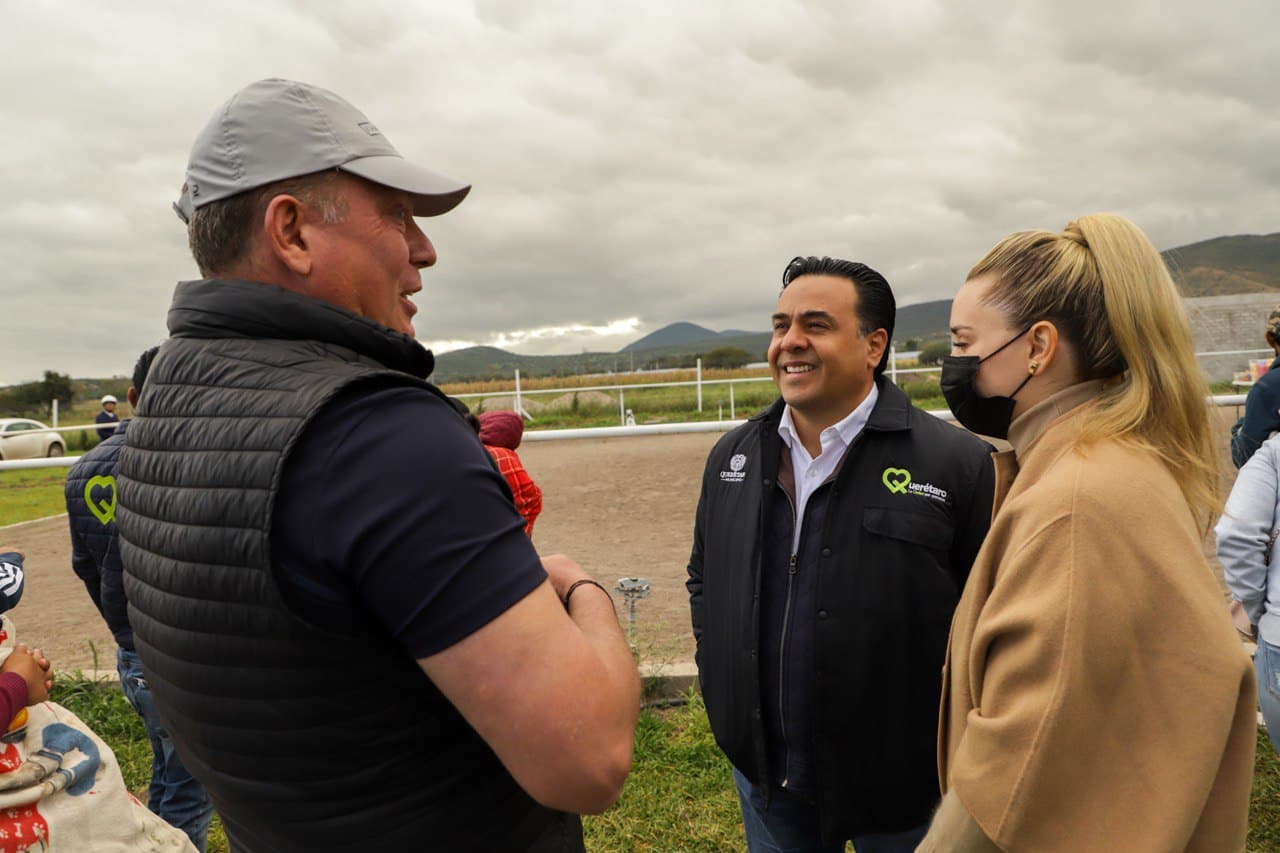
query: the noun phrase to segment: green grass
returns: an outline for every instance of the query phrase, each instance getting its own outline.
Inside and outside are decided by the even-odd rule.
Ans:
[[[777,400],[777,390],[771,382],[740,383],[735,386],[732,401],[726,383],[704,382],[702,410],[698,409],[696,387],[655,388],[624,390],[623,407],[631,409],[638,425],[666,423],[699,422],[749,418]],[[621,413],[616,392],[595,392],[581,397],[576,405],[558,410],[544,409],[538,411],[536,404],[549,402],[559,395],[525,394],[524,399],[534,419],[526,428],[534,430],[621,425]],[[945,410],[947,406],[940,392],[936,377],[904,381],[902,387],[916,405],[926,410]],[[473,398],[465,401],[474,411],[482,405],[481,400]],[[510,406],[511,392],[493,394]],[[602,393],[609,397],[607,402],[599,398]]]
[[[746,849],[729,764],[714,742],[700,697],[693,693],[687,707],[642,713],[638,727],[633,769],[619,803],[604,814],[583,819],[588,850],[609,851],[678,851],[689,853]],[[58,680],[52,697],[82,718],[114,750],[128,786],[144,803],[150,770],[150,747],[141,723],[114,682],[92,682],[72,675]],[[1249,851],[1280,851],[1280,759],[1260,727],[1250,817]],[[209,853],[226,853],[229,848],[216,816],[210,834]]]
[[[66,512],[63,490],[68,467],[0,471],[0,527],[11,524]]]
[[[637,730],[633,769],[620,801],[605,814],[584,818],[584,831],[589,851],[720,851],[745,849],[740,814],[729,763],[715,744],[700,696],[693,694],[688,707],[663,712],[643,711]]]
[[[1280,851],[1280,759],[1265,730],[1259,727],[1253,791],[1251,798],[1249,851],[1259,853]]]

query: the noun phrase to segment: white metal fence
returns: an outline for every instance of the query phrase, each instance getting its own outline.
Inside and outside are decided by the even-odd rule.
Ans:
[[[453,395],[466,402],[483,404],[484,400],[497,399],[508,404],[504,407],[519,412],[535,425],[539,416],[530,413],[525,405],[525,400],[538,396],[563,396],[589,392],[606,393],[617,398],[619,426],[633,426],[635,421],[628,421],[627,393],[649,389],[687,387],[696,388],[696,411],[703,412],[707,389],[727,387],[727,401],[720,401],[719,406],[727,402],[728,420],[737,421],[736,409],[738,404],[736,389],[739,385],[774,381],[768,376],[705,379],[700,358],[695,365],[695,379],[682,381],[622,384],[618,383],[586,386],[531,389],[523,388],[520,370],[514,370],[514,390],[466,393]],[[892,349],[886,372],[896,385],[902,376],[939,373],[941,368],[937,366],[900,368],[896,351]],[[1198,357],[1216,356],[1274,354],[1268,349],[1196,353]],[[724,412],[720,411],[718,420],[723,420]]]
[[[533,441],[594,439],[713,432],[725,432],[746,422],[739,419],[662,424],[564,429],[531,430],[524,432],[523,441]],[[62,467],[70,467],[81,457],[61,457],[0,461],[0,471],[9,470]],[[1246,394],[1228,394],[1208,397],[1206,401],[1209,405],[1217,407],[1239,407],[1244,405]],[[944,421],[955,421],[952,412],[945,410],[935,410],[928,413]],[[101,428],[99,424],[60,427],[55,431]]]

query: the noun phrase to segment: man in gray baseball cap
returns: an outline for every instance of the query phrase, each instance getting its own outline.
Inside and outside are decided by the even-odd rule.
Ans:
[[[180,200],[173,206],[185,223],[197,208],[288,178],[337,169],[381,185],[411,193],[415,216],[433,216],[449,212],[467,196],[469,185],[406,161],[374,124],[351,104],[328,90],[283,79],[265,79],[247,86],[220,107],[197,138],[192,150]]]
[[[134,638],[154,699],[186,767],[205,785],[235,850],[582,850],[580,813],[604,810],[616,799],[629,769],[639,697],[638,676],[607,591],[570,558],[535,553],[504,484],[473,432],[428,378],[434,357],[413,338],[414,294],[438,256],[414,217],[444,214],[467,196],[467,185],[406,161],[367,117],[335,94],[304,83],[268,79],[246,87],[220,108],[195,141],[178,210],[203,279],[179,283],[167,318],[172,337],[160,348],[119,460],[117,522]]]

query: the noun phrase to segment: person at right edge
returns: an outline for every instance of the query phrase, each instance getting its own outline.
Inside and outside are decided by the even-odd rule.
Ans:
[[[996,510],[955,614],[944,678],[938,755],[943,799],[921,851],[1237,851],[1245,848],[1256,734],[1256,691],[1251,664],[1237,637],[1201,545],[1218,508],[1218,458],[1205,401],[1207,392],[1180,297],[1159,254],[1144,233],[1121,215],[1082,216],[1060,233],[1040,230],[1015,233],[999,243],[972,269],[951,306],[952,355],[943,360],[942,390],[958,421],[977,433],[1007,438],[1013,449],[996,455]]]
[[[1268,370],[1251,388],[1246,398],[1244,416],[1233,425],[1231,432],[1231,457],[1236,468],[1241,468],[1269,437],[1280,431],[1280,305],[1268,315],[1265,340],[1276,356]]]
[[[1280,436],[1274,436],[1264,442],[1240,470],[1227,500],[1225,509],[1215,529],[1217,552],[1231,596],[1230,609],[1238,631],[1256,644],[1255,665],[1260,706],[1272,745],[1280,755],[1280,555],[1275,547],[1280,535]]]

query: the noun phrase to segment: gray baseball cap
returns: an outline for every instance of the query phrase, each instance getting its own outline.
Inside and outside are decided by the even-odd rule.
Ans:
[[[280,180],[337,168],[381,185],[412,193],[416,217],[441,215],[458,205],[469,192],[470,185],[408,162],[365,115],[333,92],[305,83],[273,78],[251,83],[219,107],[193,144],[180,199],[173,207],[184,223],[198,207]]]

